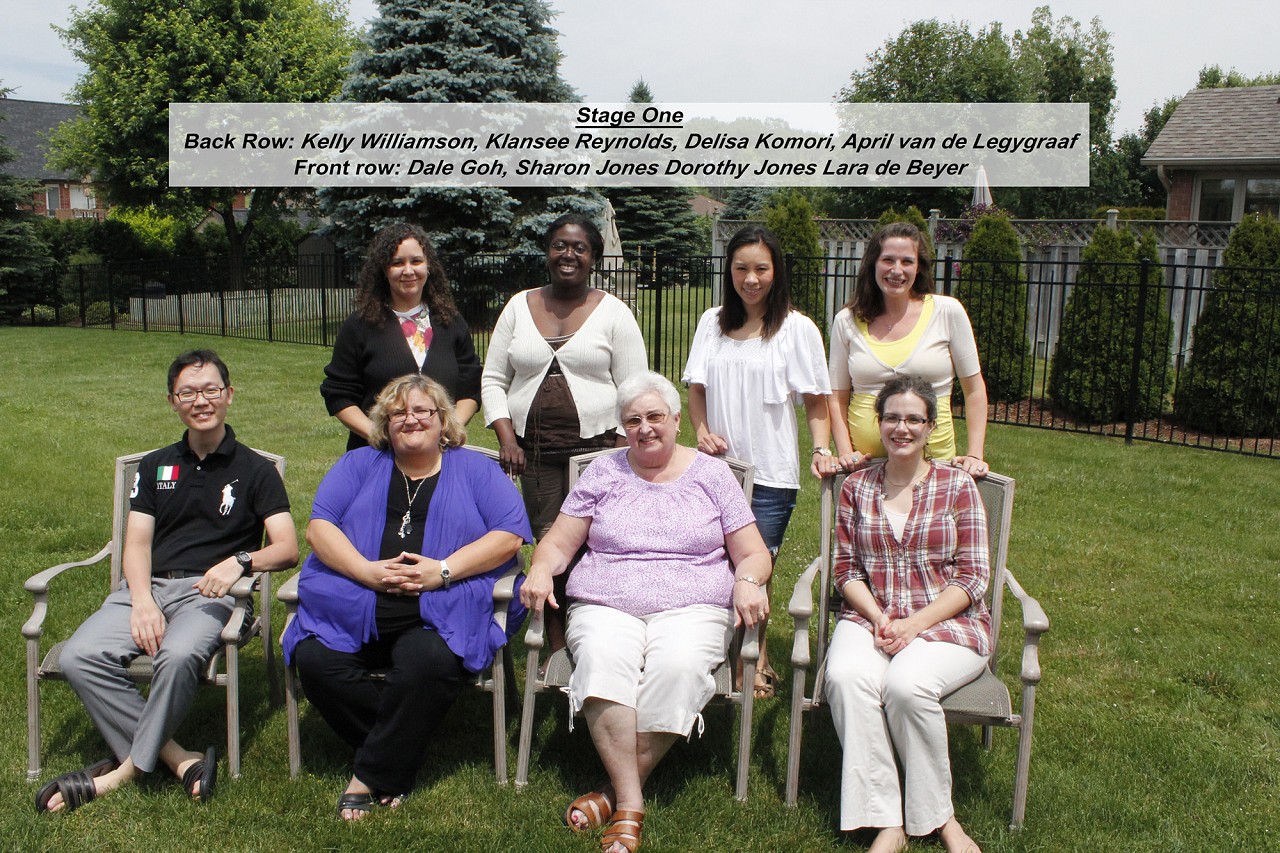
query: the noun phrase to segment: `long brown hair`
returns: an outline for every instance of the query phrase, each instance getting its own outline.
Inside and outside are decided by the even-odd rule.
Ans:
[[[911,286],[911,295],[921,297],[932,292],[934,260],[931,247],[918,228],[909,222],[901,221],[884,225],[875,232],[870,241],[857,273],[853,296],[845,306],[858,319],[868,323],[885,312],[884,296],[876,282],[875,272],[885,239],[900,237],[911,240],[916,247],[917,259],[916,277]]]
[[[446,273],[424,229],[416,225],[399,222],[384,226],[370,242],[358,279],[356,311],[363,321],[381,329],[391,311],[390,288],[385,272],[401,243],[408,239],[414,239],[419,242],[427,262],[427,279],[424,284],[423,297],[431,316],[431,323],[447,327],[458,313],[451,292]]]

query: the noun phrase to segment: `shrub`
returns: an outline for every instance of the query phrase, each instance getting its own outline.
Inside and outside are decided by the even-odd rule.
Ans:
[[[1249,215],[1233,229],[1224,257],[1224,266],[1218,271],[1195,329],[1191,360],[1183,372],[1175,400],[1175,414],[1189,426],[1216,433],[1261,436],[1280,436],[1280,268],[1280,223],[1272,216]]]
[[[774,195],[765,210],[765,226],[777,236],[784,254],[793,258],[790,274],[793,305],[812,319],[821,327],[826,324],[826,289],[819,227],[815,221],[813,208],[807,198],[796,189],[785,189]]]
[[[112,321],[112,310],[108,302],[104,301],[97,301],[87,305],[85,311],[85,323],[88,326],[99,325],[109,325]]]
[[[50,325],[57,322],[57,312],[52,306],[44,305],[35,305],[32,310],[32,321],[34,325]]]
[[[1062,316],[1057,347],[1050,371],[1049,394],[1060,409],[1085,422],[1108,422],[1124,420],[1128,407],[1133,346],[1131,334],[1136,329],[1140,274],[1138,263],[1142,258],[1155,259],[1157,252],[1154,235],[1146,234],[1139,245],[1131,233],[1099,226],[1081,255],[1083,263]],[[1169,355],[1172,327],[1154,286],[1147,296],[1146,319],[1141,332],[1141,357],[1139,366],[1137,411],[1130,414],[1138,421],[1160,414],[1169,386]]]
[[[990,401],[1013,401],[1025,398],[1029,391],[1030,348],[1027,337],[1027,288],[1022,279],[1020,266],[1021,256],[1017,233],[1006,216],[996,214],[979,217],[966,246],[955,295],[964,305],[973,326],[981,358],[983,376]]]

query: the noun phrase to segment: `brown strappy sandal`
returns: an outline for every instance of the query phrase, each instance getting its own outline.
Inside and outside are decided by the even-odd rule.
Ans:
[[[635,853],[640,847],[643,822],[645,817],[645,812],[630,810],[617,810],[614,814],[613,818],[601,839],[601,849],[604,853],[608,853],[614,844],[619,844],[630,853]]]
[[[594,830],[608,823],[610,819],[614,814],[614,808],[602,790],[595,790],[580,796],[572,801],[566,809],[562,819],[565,825],[574,833]],[[574,810],[580,811],[586,818],[586,824],[576,825],[570,818]]]

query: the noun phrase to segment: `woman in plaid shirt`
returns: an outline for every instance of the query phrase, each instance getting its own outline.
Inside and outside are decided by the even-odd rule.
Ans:
[[[990,574],[985,510],[971,476],[959,468],[927,459],[924,452],[938,412],[933,388],[919,377],[899,377],[885,385],[874,403],[887,461],[855,472],[845,481],[838,504],[835,578],[844,603],[826,663],[827,693],[844,750],[841,798],[841,829],[879,828],[870,851],[876,853],[905,849],[908,836],[938,832],[949,853],[979,851],[954,816],[945,719],[939,699],[980,675],[990,653],[990,616],[984,597]],[[900,758],[905,784],[905,807],[894,753]]]

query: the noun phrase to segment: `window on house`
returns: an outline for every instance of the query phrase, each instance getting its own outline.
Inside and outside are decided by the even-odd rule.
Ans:
[[[73,209],[79,209],[84,210],[93,208],[93,200],[86,192],[82,185],[74,184],[69,187],[70,197],[70,207]]]
[[[1259,178],[1246,181],[1244,208],[1244,213],[1262,213],[1280,217],[1280,178]]]
[[[1220,178],[1216,179],[1201,179],[1200,186],[1199,211],[1196,218],[1201,221],[1232,221],[1236,188],[1236,180],[1232,178]]]
[[[46,203],[47,216],[54,216],[57,209],[59,209],[60,197],[60,191],[58,185],[54,185],[45,187]]]

